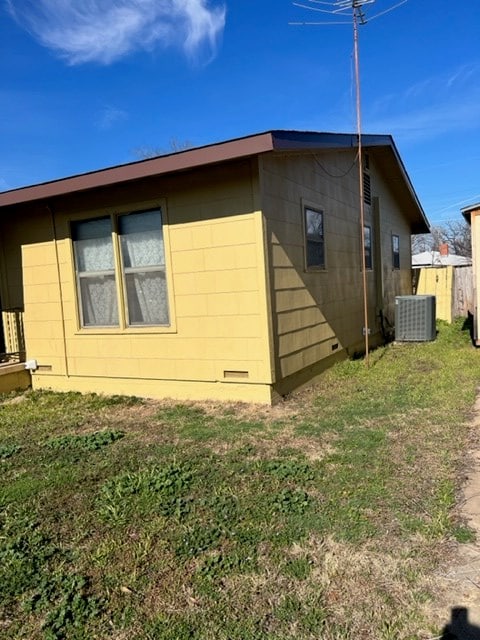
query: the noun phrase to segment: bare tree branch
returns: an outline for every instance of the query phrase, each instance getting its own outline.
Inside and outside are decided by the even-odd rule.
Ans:
[[[146,159],[178,152],[186,150],[193,147],[193,145],[189,140],[181,141],[174,137],[170,139],[168,148],[152,147],[148,145],[135,148],[133,152],[137,159]]]
[[[448,244],[449,253],[467,257],[471,257],[471,227],[466,221],[456,220],[444,224],[433,227],[431,233],[414,236],[412,236],[412,253],[414,254],[426,251],[439,251],[441,244]]]

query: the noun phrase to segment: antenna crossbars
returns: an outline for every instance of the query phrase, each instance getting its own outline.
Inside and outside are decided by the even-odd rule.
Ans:
[[[358,8],[364,5],[369,4],[373,4],[376,0],[337,0],[333,5],[347,9],[348,8]]]
[[[368,4],[373,4],[376,0],[335,0],[331,1],[319,0],[303,0],[303,3],[296,0],[292,0],[292,5],[297,7],[330,15],[331,16],[344,16],[346,12],[352,12],[363,26],[367,21],[361,8]],[[369,16],[369,21],[373,20],[393,11],[409,0],[399,0],[397,3],[380,12],[373,15]],[[351,19],[347,22],[332,21],[328,22],[291,22],[292,25],[328,25],[351,24]],[[326,8],[320,8],[314,5],[321,5]]]

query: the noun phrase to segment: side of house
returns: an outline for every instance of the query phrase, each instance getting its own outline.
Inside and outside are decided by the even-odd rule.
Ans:
[[[286,155],[267,155],[262,158],[260,177],[268,259],[277,389],[279,393],[284,393],[319,373],[337,359],[360,352],[364,349],[364,315],[361,244],[358,208],[358,171],[355,149],[341,149],[293,157]],[[395,296],[411,293],[410,251],[412,227],[375,159],[375,149],[367,149],[368,168],[364,172],[364,180],[369,182],[365,205],[365,234],[370,344],[377,345],[385,340],[385,333],[393,327]]]
[[[28,356],[39,364],[32,377],[34,387],[198,399],[208,397],[270,402],[271,375],[266,298],[262,221],[255,184],[255,159],[174,176],[162,177],[132,185],[62,197],[25,209],[15,209],[0,219],[1,238],[9,238],[3,270],[9,305],[24,307]],[[163,233],[155,241],[150,237],[149,216]],[[138,265],[126,263],[125,247],[136,254]],[[149,251],[159,255],[151,265],[141,253]],[[138,309],[138,297],[147,296],[144,309]]]
[[[360,225],[358,215],[358,173],[356,136],[294,132],[267,133],[0,194],[0,296],[6,308],[23,312],[27,360],[31,361],[33,387],[186,399],[219,399],[269,403],[310,379],[336,359],[362,351],[364,339]],[[363,176],[366,194],[364,230],[370,341],[381,342],[388,322],[393,323],[394,296],[410,292],[410,232],[426,232],[427,222],[389,136],[370,136]]]

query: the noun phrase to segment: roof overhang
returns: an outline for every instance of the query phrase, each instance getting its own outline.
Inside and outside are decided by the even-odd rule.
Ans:
[[[275,130],[169,154],[25,187],[0,193],[0,208],[47,200],[68,194],[88,191],[211,165],[272,152],[289,153],[293,152],[314,153],[318,150],[358,148],[358,135],[354,134]],[[387,135],[369,135],[362,135],[362,144],[375,157],[389,184],[399,200],[411,224],[412,233],[426,233],[430,231],[429,224],[391,136]]]
[[[480,212],[480,203],[475,203],[477,204],[470,205],[461,209],[461,212],[464,217],[469,224],[471,223],[471,217],[472,213]]]

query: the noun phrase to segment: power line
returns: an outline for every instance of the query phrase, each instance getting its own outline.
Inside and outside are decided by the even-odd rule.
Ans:
[[[370,21],[387,14],[396,9],[407,2],[409,0],[402,0],[402,1],[381,12],[370,17],[369,20]]]
[[[471,203],[474,199],[479,198],[480,198],[480,194],[476,194],[468,198],[463,199],[450,205],[444,207],[438,210],[431,216],[436,215],[437,215],[447,211],[450,209]]]
[[[358,157],[358,153],[355,157],[349,168],[340,174],[336,175],[328,171],[324,165],[320,161],[315,154],[312,154],[314,160],[319,167],[330,177],[335,179],[339,179],[344,177],[350,173],[356,164]]]

